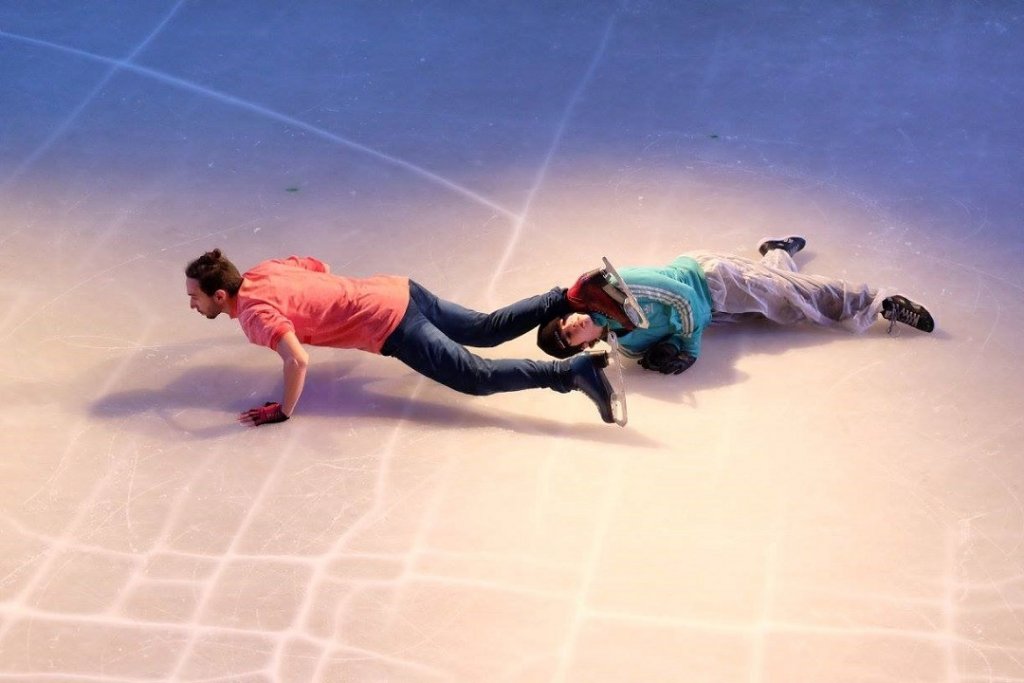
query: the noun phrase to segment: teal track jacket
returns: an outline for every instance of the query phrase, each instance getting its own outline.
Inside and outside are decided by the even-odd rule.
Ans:
[[[618,334],[620,347],[624,354],[638,359],[645,350],[662,341],[667,341],[695,358],[699,355],[703,330],[711,321],[712,306],[710,292],[703,272],[695,260],[681,255],[666,267],[633,267],[620,269],[619,273],[632,291],[650,321],[650,327],[623,333],[619,324],[599,314],[591,315],[599,324],[606,325]]]

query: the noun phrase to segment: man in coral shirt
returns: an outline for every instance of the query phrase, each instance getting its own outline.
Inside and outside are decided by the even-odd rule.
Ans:
[[[393,276],[353,278],[331,274],[328,266],[317,259],[294,257],[264,261],[243,274],[216,248],[188,264],[185,271],[190,307],[211,320],[223,312],[238,320],[249,341],[275,350],[283,360],[284,390],[282,400],[240,413],[239,422],[257,425],[286,421],[293,413],[303,389],[309,357],[302,345],[352,348],[397,358],[418,372],[462,393],[478,395],[545,387],[564,394],[578,389],[596,403],[604,422],[613,422],[613,391],[603,369],[608,363],[607,352],[588,352],[560,361],[488,360],[471,353],[464,346],[494,346],[528,332],[549,319],[576,311],[598,312],[624,321],[625,314],[617,300],[609,295],[603,271],[587,272],[568,290],[556,288],[485,315],[440,299],[409,278]]]

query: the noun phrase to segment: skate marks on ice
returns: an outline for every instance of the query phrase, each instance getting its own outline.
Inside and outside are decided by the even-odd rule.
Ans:
[[[368,420],[386,422],[400,418],[419,425],[444,429],[475,430],[499,429],[515,433],[561,438],[570,433],[574,439],[646,449],[660,449],[665,445],[651,435],[612,430],[597,421],[579,423],[533,414],[521,414],[501,407],[501,397],[490,399],[462,395],[429,381],[414,401],[409,395],[409,384],[420,380],[416,374],[368,376],[355,374],[356,363],[314,361],[310,366],[296,421],[327,419],[341,430],[354,419],[360,423]],[[214,438],[237,431],[233,416],[266,397],[279,395],[282,389],[280,381],[268,385],[267,370],[228,365],[203,365],[188,369],[162,385],[109,392],[89,405],[89,413],[96,419],[129,419],[124,428],[131,428],[131,421],[146,416],[156,417],[181,435],[196,439]],[[577,393],[548,397],[555,402],[573,401],[577,408],[586,404],[589,416],[590,403]],[[202,395],[204,405],[213,406],[200,414],[194,411],[197,395]],[[85,378],[79,381],[86,387],[92,380]],[[613,381],[620,368],[608,374]],[[488,405],[479,407],[484,400]]]
[[[297,419],[284,426],[234,434],[233,410],[278,391],[277,370],[183,359],[178,367],[131,366],[112,387],[96,372],[62,385],[33,385],[28,410],[13,405],[12,451],[30,451],[8,491],[32,495],[31,508],[3,521],[0,585],[5,599],[0,659],[10,680],[150,680],[170,674],[185,680],[526,680],[601,681],[628,670],[638,679],[798,680],[814,673],[833,680],[1013,680],[1021,678],[1020,489],[1014,466],[1021,421],[986,418],[1006,408],[975,409],[976,370],[1010,347],[1016,306],[975,315],[963,286],[951,296],[978,342],[963,346],[956,368],[937,363],[919,339],[855,341],[808,331],[718,330],[696,366],[677,378],[625,367],[635,415],[628,431],[588,422],[590,405],[578,396],[506,401],[463,397],[387,368],[357,375],[351,367],[316,361]],[[811,425],[797,426],[797,449],[777,445],[792,438],[782,411],[766,383],[785,379],[796,409],[827,411]],[[791,170],[794,191],[803,201],[823,179],[766,153],[751,177],[772,181]],[[909,405],[910,432],[925,434],[922,448],[897,429],[858,427]],[[954,373],[953,380],[916,387],[899,370],[901,363]],[[699,223],[650,245],[659,256],[682,239],[719,239]],[[635,457],[602,443],[632,445],[637,431],[671,438]],[[562,202],[547,170],[538,175],[535,214],[543,195]],[[31,305],[13,288],[8,324],[20,322]],[[617,29],[600,74],[619,65],[622,34]],[[6,600],[33,573],[39,599]],[[491,272],[452,267],[450,276],[485,284]],[[1006,291],[979,269],[980,298]],[[870,253],[873,240],[852,230],[846,246]],[[374,491],[369,513],[349,524],[364,492]],[[898,224],[881,202],[868,225]],[[963,402],[939,397],[940,385],[969,393]],[[681,405],[680,391],[700,396],[700,412]],[[384,499],[375,487],[390,476],[401,483]],[[825,373],[841,355],[866,362]],[[571,123],[593,104],[590,82]],[[570,420],[549,419],[562,404],[574,407]],[[12,342],[30,339],[36,325],[21,325]],[[561,549],[576,542],[586,550],[567,561]],[[58,451],[31,456],[35,438]],[[222,387],[182,369],[210,370]],[[826,188],[844,192],[843,168]],[[903,404],[874,408],[887,392]],[[637,135],[663,136],[638,121]],[[40,426],[39,435],[21,427],[22,418]],[[786,379],[786,367],[796,360],[796,380]],[[733,163],[721,177],[748,172]],[[92,282],[68,293],[79,301]],[[878,353],[859,353],[856,344],[871,344]],[[341,536],[352,545],[333,555]]]
[[[6,189],[51,148],[70,128],[80,115],[95,99],[112,80],[123,64],[130,64],[161,32],[175,16],[186,0],[177,0],[173,7],[168,11],[156,27],[122,60],[111,64],[108,70],[94,87],[33,152],[20,163],[8,177],[0,180],[0,192]],[[6,34],[6,37],[13,38],[13,34]]]
[[[417,176],[441,186],[476,203],[491,209],[513,220],[520,219],[516,213],[477,193],[447,178],[406,160],[386,153],[265,106],[185,80],[159,70],[135,64],[126,60],[118,60],[68,46],[0,30],[0,37],[24,44],[54,50],[129,71],[165,84],[201,95],[230,106],[234,106],[277,122],[292,126],[344,147],[370,156],[391,165],[405,169]]]
[[[543,186],[555,155],[558,150],[569,121],[578,103],[593,77],[598,65],[604,56],[617,19],[614,12],[608,21],[600,42],[584,74],[571,94],[557,125],[547,152],[537,172],[519,216],[515,217],[511,232],[487,289],[487,298],[493,302],[497,284],[505,272],[519,242],[535,198]]]

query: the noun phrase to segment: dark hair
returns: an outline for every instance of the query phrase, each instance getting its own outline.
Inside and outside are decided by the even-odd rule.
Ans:
[[[223,255],[218,247],[211,251],[207,252],[187,265],[185,269],[186,277],[197,280],[200,288],[206,295],[213,296],[217,290],[223,290],[232,296],[236,295],[242,283],[242,278],[234,264]]]
[[[561,330],[560,324],[567,316],[553,318],[538,328],[537,341],[538,347],[550,356],[562,359],[568,358],[583,351],[584,345],[569,346]]]

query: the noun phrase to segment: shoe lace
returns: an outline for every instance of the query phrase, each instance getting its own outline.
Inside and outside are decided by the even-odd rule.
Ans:
[[[895,326],[896,322],[900,322],[914,327],[918,326],[921,316],[919,313],[897,304],[893,306],[886,317],[889,319],[890,323],[887,331],[889,335],[899,336],[898,330]]]

